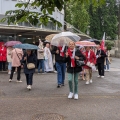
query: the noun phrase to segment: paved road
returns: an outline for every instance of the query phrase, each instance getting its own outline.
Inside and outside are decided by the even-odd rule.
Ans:
[[[85,81],[79,80],[79,100],[70,99],[72,100],[67,99],[67,97],[69,90],[68,91],[67,73],[66,75],[66,79],[65,86],[61,88],[56,88],[57,84],[56,83],[56,74],[54,73],[50,73],[45,75],[39,74],[38,76],[37,72],[34,76],[34,82],[33,87],[31,91],[27,91],[26,86],[25,77],[23,73],[22,76],[23,83],[16,83],[16,75],[14,75],[14,77],[13,82],[9,83],[8,81],[9,75],[6,74],[8,73],[0,73],[0,120],[57,120],[57,118],[52,118],[52,116],[54,117],[58,115],[62,116],[63,117],[58,119],[61,120],[120,120],[120,63],[120,59],[116,59],[114,58],[111,65],[111,69],[110,72],[106,72],[105,78],[103,79],[97,78],[97,72],[93,72],[93,84],[87,85],[85,85]],[[51,115],[51,118],[47,119],[48,115],[50,117]],[[43,117],[44,119],[41,118]]]

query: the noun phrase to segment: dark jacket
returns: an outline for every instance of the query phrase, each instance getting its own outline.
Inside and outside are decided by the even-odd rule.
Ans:
[[[103,63],[104,64],[105,57],[107,57],[106,53],[102,50],[97,50],[96,57],[97,55],[101,55],[101,57],[99,58],[97,58],[97,63]]]
[[[60,50],[58,48],[58,47],[55,46],[51,52],[53,54],[55,54],[55,61],[59,63],[64,63],[64,57],[60,56]],[[56,53],[57,49],[58,50],[59,50],[59,53],[59,54]],[[64,52],[65,55],[66,50],[66,46]]]
[[[29,57],[27,54],[24,54],[22,59],[22,63],[24,66],[24,73],[27,74],[34,73],[35,71],[35,69],[28,69],[27,67],[27,63],[31,63],[34,63],[36,67],[37,59],[37,58],[35,54],[36,53],[32,53]],[[25,58],[27,55],[27,62],[26,61],[25,59],[24,61],[24,56]]]
[[[66,57],[65,60],[67,63],[67,72],[70,73],[77,73],[82,71],[82,67],[77,66],[76,63],[76,59],[75,62],[75,67],[73,67],[75,68],[71,67],[71,59],[68,55],[67,59]],[[81,50],[76,50],[75,55],[76,57],[77,55],[80,59],[81,60],[85,60],[86,59],[84,55],[79,51]]]

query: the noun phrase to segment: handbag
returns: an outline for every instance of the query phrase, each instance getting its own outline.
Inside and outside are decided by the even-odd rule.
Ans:
[[[85,62],[81,60],[76,60],[76,65],[80,67],[85,65]]]
[[[34,69],[35,68],[35,64],[33,63],[27,63],[27,58],[26,60],[27,68],[30,69]]]

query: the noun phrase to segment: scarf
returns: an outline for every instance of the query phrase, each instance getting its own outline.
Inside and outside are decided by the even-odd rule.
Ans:
[[[64,52],[65,46],[64,44],[62,48],[61,46],[58,47],[60,51],[60,56],[64,57]]]
[[[71,67],[75,67],[75,58],[74,58],[75,57],[75,47],[73,51],[70,50],[70,49],[68,49],[68,53],[71,59]],[[72,53],[73,52],[73,53]]]

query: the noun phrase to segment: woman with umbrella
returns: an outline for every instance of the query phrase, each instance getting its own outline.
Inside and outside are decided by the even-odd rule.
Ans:
[[[84,55],[79,51],[81,50],[75,50],[75,44],[72,40],[70,43],[69,41],[69,47],[67,52],[66,53],[66,57],[65,61],[67,62],[67,68],[68,76],[69,86],[70,92],[68,96],[69,99],[73,98],[73,94],[74,95],[74,99],[76,99],[77,101],[78,97],[78,76],[80,71],[81,73],[82,69],[80,65],[79,67],[76,63],[76,60],[85,60],[85,59]],[[74,78],[74,91],[73,88],[73,82],[72,82],[73,80]]]
[[[31,90],[31,89],[33,82],[33,75],[35,71],[35,67],[37,62],[37,58],[35,54],[34,55],[33,51],[29,50],[26,50],[26,53],[23,55],[22,62],[24,66],[24,72],[26,77],[27,89]],[[35,66],[33,68],[29,68],[28,65],[30,63],[31,63]]]
[[[37,58],[35,54],[35,52],[34,54],[32,50],[38,49],[39,48],[35,45],[27,44],[19,44],[14,46],[15,48],[19,48],[26,49],[26,54],[25,52],[21,61],[21,63],[22,63],[24,67],[24,71],[26,78],[27,85],[27,89],[31,90],[31,89],[33,82],[33,75],[35,71],[35,69],[37,62]]]

